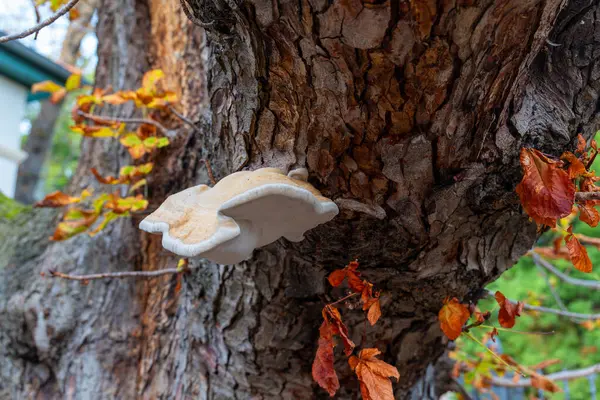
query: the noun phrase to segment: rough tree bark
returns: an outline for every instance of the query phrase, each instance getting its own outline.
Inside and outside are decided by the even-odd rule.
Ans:
[[[162,268],[177,261],[161,249],[160,239],[137,231],[138,218],[118,222],[93,239],[82,235],[64,243],[47,243],[56,215],[48,210],[23,213],[4,223],[0,276],[0,394],[7,398],[135,398],[278,399],[323,398],[327,395],[313,383],[310,374],[323,302],[340,296],[324,282],[328,272],[359,256],[364,275],[384,291],[381,322],[368,330],[366,345],[381,348],[386,361],[397,366],[402,377],[395,387],[397,398],[434,399],[447,388],[448,378],[435,364],[446,347],[436,317],[445,295],[467,300],[477,297],[478,290],[512,265],[535,242],[537,230],[520,209],[513,190],[521,175],[517,159],[520,146],[534,146],[554,155],[573,147],[578,132],[589,138],[597,126],[599,78],[598,2],[549,0],[345,1],[184,0],[189,14],[204,30],[189,23],[175,0],[105,0],[100,7],[98,83],[118,89],[135,87],[144,71],[152,67],[163,68],[182,99],[180,110],[197,122],[197,130],[181,125],[174,143],[154,160],[159,166],[149,186],[153,208],[169,194],[208,180],[202,159],[209,159],[218,178],[242,168],[308,166],[311,182],[342,205],[342,213],[333,221],[310,232],[301,244],[280,241],[255,252],[253,260],[230,267],[194,260],[201,267],[186,277],[165,277],[151,281],[111,281],[82,284],[41,278],[39,272],[51,268],[73,273]],[[113,175],[128,158],[115,142],[87,139],[72,190],[80,190],[89,180],[86,170],[93,166]],[[359,388],[341,356],[338,366],[342,387],[338,398],[352,398]],[[355,341],[360,344],[364,320],[358,311],[343,314]]]
[[[33,122],[24,149],[28,155],[26,159],[19,166],[14,198],[18,201],[27,204],[35,203],[35,192],[39,181],[42,168],[52,144],[52,140],[54,133],[54,128],[63,103],[53,104],[49,101],[42,101],[39,116]],[[74,66],[80,55],[80,45],[87,32],[88,26],[100,0],[85,0],[78,5],[79,17],[69,25],[62,46],[58,62],[68,66]]]

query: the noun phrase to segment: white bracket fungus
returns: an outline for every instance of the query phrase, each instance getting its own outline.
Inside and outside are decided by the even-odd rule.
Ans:
[[[153,233],[162,232],[162,247],[184,257],[202,257],[221,264],[234,264],[250,258],[254,249],[271,243],[282,237],[292,241],[301,241],[305,232],[334,218],[338,213],[338,206],[307,182],[308,172],[303,168],[290,171],[288,175],[275,168],[265,168],[254,171],[243,171],[234,173],[222,179],[212,188],[206,185],[192,187],[168,197],[162,205],[140,223],[140,229]]]

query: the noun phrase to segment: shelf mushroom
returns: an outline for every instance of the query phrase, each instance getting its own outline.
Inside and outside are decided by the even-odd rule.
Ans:
[[[277,168],[263,168],[258,170],[236,172],[222,179],[212,188],[206,185],[192,187],[168,197],[162,205],[140,223],[140,229],[152,233],[163,233],[162,244],[164,248],[184,257],[203,257],[220,264],[234,264],[250,258],[254,249],[271,243],[282,237],[295,242],[303,240],[305,232],[334,218],[338,213],[338,206],[307,182],[308,172],[303,168],[291,171],[287,175]]]

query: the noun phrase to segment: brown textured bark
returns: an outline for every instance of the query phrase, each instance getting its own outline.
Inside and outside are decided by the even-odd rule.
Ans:
[[[42,168],[52,144],[54,129],[62,104],[53,104],[49,101],[42,101],[39,116],[33,122],[24,149],[28,155],[26,159],[19,166],[14,198],[18,201],[30,205],[36,201],[35,192],[39,182]],[[62,46],[58,62],[68,66],[74,66],[80,55],[80,46],[93,15],[100,0],[85,0],[78,6],[79,16],[68,28]]]
[[[590,1],[527,0],[372,2],[185,0],[192,18],[207,30],[189,24],[176,1],[105,0],[100,9],[98,83],[119,89],[135,87],[145,69],[162,67],[182,100],[180,109],[197,123],[198,130],[182,125],[172,145],[158,155],[149,191],[153,207],[170,194],[194,184],[209,182],[202,159],[209,159],[218,178],[242,168],[308,166],[311,182],[342,206],[337,219],[308,233],[298,245],[283,240],[256,251],[252,260],[231,267],[193,260],[201,268],[183,278],[167,277],[146,282],[114,281],[82,285],[39,278],[36,273],[51,267],[74,273],[163,268],[177,260],[160,249],[160,238],[139,233],[134,221],[120,221],[95,238],[80,237],[48,246],[39,232],[49,227],[47,211],[17,219],[0,281],[0,342],[2,350],[0,393],[15,397],[63,398],[122,398],[293,399],[326,397],[309,376],[323,303],[341,295],[326,284],[326,273],[359,256],[364,275],[384,291],[381,322],[367,331],[366,345],[381,348],[386,361],[398,367],[402,377],[395,387],[397,398],[434,399],[453,384],[435,363],[446,347],[436,316],[445,296],[455,296],[465,301],[477,298],[477,291],[512,265],[536,240],[536,228],[521,211],[513,189],[521,175],[517,157],[520,146],[534,146],[552,154],[572,147],[578,131],[589,137],[596,127],[598,91],[596,17],[600,6]],[[74,189],[87,183],[87,169],[93,166],[113,175],[128,158],[116,143],[86,139]],[[353,398],[359,389],[340,352],[337,365],[342,387],[338,398]],[[355,341],[360,344],[364,318],[358,310],[343,314]],[[37,220],[40,228],[26,234]]]

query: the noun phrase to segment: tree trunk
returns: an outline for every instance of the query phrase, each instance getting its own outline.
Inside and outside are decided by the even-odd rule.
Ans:
[[[54,104],[47,100],[42,102],[39,116],[33,121],[24,149],[27,153],[27,158],[19,165],[14,199],[27,205],[36,202],[35,194],[43,165],[51,148],[55,125],[63,104]],[[58,62],[70,66],[74,66],[80,55],[80,45],[87,32],[87,28],[100,0],[85,0],[78,7],[79,17],[69,25],[62,46]]]
[[[209,159],[218,178],[242,168],[307,166],[311,183],[340,204],[341,212],[334,220],[309,232],[301,244],[282,240],[256,251],[252,260],[229,267],[193,259],[198,269],[191,274],[144,281],[104,281],[83,285],[39,277],[39,272],[51,268],[73,273],[160,269],[178,261],[161,248],[160,237],[145,235],[136,228],[140,218],[116,222],[94,239],[81,235],[64,243],[48,244],[54,213],[42,210],[19,215],[6,223],[0,273],[0,374],[0,393],[12,398],[275,399],[325,398],[327,394],[312,381],[310,366],[315,353],[323,303],[344,295],[327,284],[326,274],[358,256],[364,276],[383,291],[382,319],[367,330],[364,346],[381,348],[385,360],[398,368],[402,376],[395,386],[397,398],[434,399],[453,384],[436,362],[447,346],[436,317],[446,295],[476,301],[480,289],[507,269],[531,247],[538,234],[521,210],[513,190],[521,175],[517,154],[522,146],[533,146],[553,155],[573,147],[578,132],[589,138],[596,128],[599,79],[596,21],[600,6],[591,1],[526,0],[377,1],[373,2],[302,0],[294,2],[211,0],[184,0],[189,16],[206,31],[188,22],[176,0],[105,0],[100,8],[98,84],[119,89],[135,87],[146,69],[161,67],[182,100],[179,109],[197,123],[197,130],[181,124],[175,140],[154,159],[158,166],[150,181],[151,208],[156,207],[167,195],[209,180],[201,159]],[[81,190],[89,181],[89,167],[113,174],[129,159],[116,142],[86,139],[72,190]],[[358,385],[338,348],[336,365],[342,386],[337,398],[356,398]],[[355,310],[342,314],[354,341],[361,344],[364,326],[362,312]]]

